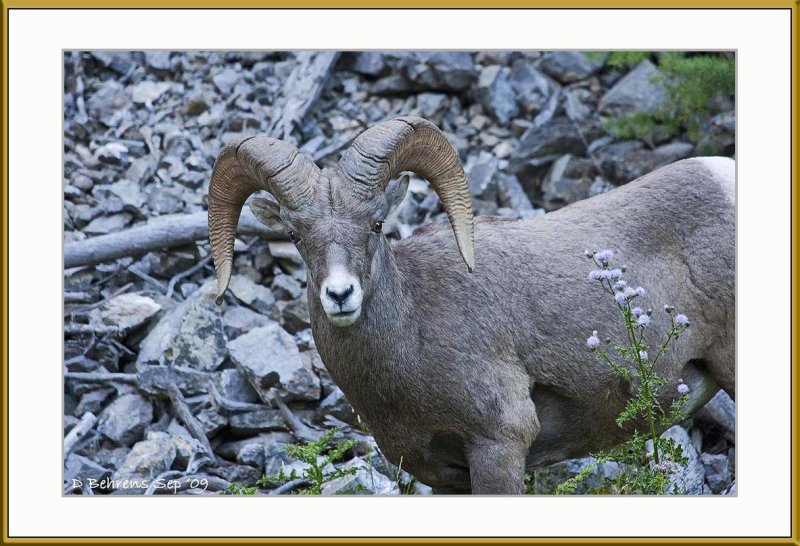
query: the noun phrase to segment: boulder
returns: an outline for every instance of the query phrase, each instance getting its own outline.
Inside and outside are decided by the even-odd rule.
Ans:
[[[276,323],[252,330],[231,342],[228,347],[232,360],[244,374],[263,400],[270,400],[269,389],[279,385],[286,391],[286,400],[318,400],[320,396],[320,381],[311,368],[301,356],[292,336]]]
[[[163,432],[150,432],[145,440],[136,443],[128,454],[121,466],[114,474],[113,478],[115,482],[119,480],[129,480],[129,484],[121,483],[120,487],[116,488],[118,493],[127,494],[142,493],[153,480],[162,473],[170,469],[176,457],[176,448],[170,436]]]
[[[515,92],[510,84],[504,67],[497,65],[484,67],[480,75],[475,93],[484,110],[496,120],[500,125],[507,125],[511,119],[519,114]]]
[[[141,395],[135,394],[126,394],[116,399],[104,409],[98,420],[97,429],[102,435],[120,445],[127,446],[132,444],[142,437],[145,429],[153,419],[153,408],[151,403]]]
[[[544,53],[541,59],[539,66],[543,71],[560,82],[566,84],[582,80],[590,76],[602,66],[602,59],[590,60],[585,53],[577,51],[553,51]]]
[[[731,485],[732,478],[729,467],[727,454],[717,454],[701,453],[701,459],[705,472],[705,479],[708,486],[714,494],[720,494]]]
[[[598,111],[603,114],[614,116],[637,113],[651,113],[663,107],[667,101],[666,87],[664,83],[662,74],[654,64],[648,60],[644,60],[621,79],[608,91],[601,98],[598,105]]]
[[[216,370],[227,356],[227,340],[223,326],[220,307],[215,304],[216,282],[210,279],[183,302],[167,313],[142,342],[137,360],[137,368],[150,364],[171,365],[189,367],[201,371],[210,372]]]

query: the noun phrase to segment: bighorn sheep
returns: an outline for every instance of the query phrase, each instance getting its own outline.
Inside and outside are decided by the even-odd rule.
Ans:
[[[260,221],[273,225],[279,222],[286,227],[308,267],[307,292],[315,344],[330,374],[371,429],[384,455],[441,493],[522,494],[525,470],[613,445],[627,438],[614,421],[630,394],[629,385],[587,351],[583,341],[594,328],[617,340],[625,338],[618,312],[587,276],[589,268],[583,250],[610,247],[631,267],[630,280],[647,288],[647,302],[655,309],[668,302],[696,321],[660,363],[660,374],[673,382],[662,392],[667,406],[680,377],[692,388],[691,412],[706,402],[720,386],[734,397],[735,319],[734,162],[726,158],[688,159],[669,165],[624,186],[532,220],[514,221],[491,217],[473,219],[469,189],[458,154],[435,125],[421,118],[403,117],[378,124],[361,134],[333,168],[321,169],[287,143],[267,137],[250,137],[223,148],[215,164],[209,191],[210,240],[217,271],[219,302],[230,279],[235,230],[243,202],[256,190],[268,190],[276,200],[253,199],[251,207]],[[424,225],[411,238],[392,244],[381,234],[382,221],[404,196],[409,178],[394,179],[405,170],[426,177],[439,196],[455,236],[455,246],[447,225]],[[669,316],[654,312],[653,325],[664,333]]]

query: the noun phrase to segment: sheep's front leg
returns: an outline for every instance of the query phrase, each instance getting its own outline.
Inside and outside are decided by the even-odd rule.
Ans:
[[[510,401],[503,414],[506,419],[495,427],[492,432],[473,440],[467,451],[472,494],[525,494],[524,478],[526,457],[540,429],[540,425],[533,400],[526,396],[521,396],[514,402]]]
[[[499,441],[491,439],[481,439],[472,445],[469,454],[470,479],[472,494],[497,495],[520,495],[525,493],[524,479],[525,469],[525,457],[529,448],[517,441]]]

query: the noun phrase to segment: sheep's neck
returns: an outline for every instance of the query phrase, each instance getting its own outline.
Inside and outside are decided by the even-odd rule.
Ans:
[[[356,393],[351,392],[354,387],[374,397],[380,388],[379,384],[398,371],[391,368],[401,357],[402,348],[406,346],[412,333],[406,327],[409,306],[404,294],[401,274],[395,261],[395,256],[389,244],[385,242],[376,251],[373,263],[371,282],[375,282],[364,301],[360,319],[352,326],[344,328],[334,327],[327,318],[320,304],[318,292],[310,282],[308,291],[311,320],[316,344],[323,361],[336,382],[349,387],[347,397],[359,397]]]

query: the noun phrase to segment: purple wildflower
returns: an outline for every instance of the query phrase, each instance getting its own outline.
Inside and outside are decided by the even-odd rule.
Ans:
[[[637,320],[637,325],[641,327],[645,327],[649,325],[651,321],[651,317],[645,314],[640,316],[639,316]]]
[[[587,347],[591,350],[596,349],[600,344],[600,340],[597,335],[597,331],[593,331],[591,336],[587,338],[586,343]]]
[[[614,280],[621,279],[622,275],[622,271],[619,269],[613,269],[611,270],[607,270],[606,272],[607,276],[606,278],[610,280]]]
[[[638,294],[636,290],[630,287],[626,287],[623,291],[623,295],[628,299],[631,299],[637,296]]]
[[[627,283],[623,280],[619,280],[613,284],[613,289],[616,291],[623,291],[627,285]]]
[[[646,361],[649,359],[649,356],[647,352],[648,351],[642,350],[639,351],[639,356],[641,360]]]
[[[688,393],[690,389],[689,389],[688,385],[682,383],[677,386],[677,392],[682,395],[686,394]]]
[[[683,314],[679,314],[675,316],[675,323],[680,326],[688,327],[690,323],[689,324],[689,320],[687,316]]]
[[[594,280],[599,280],[603,278],[605,271],[601,270],[591,270],[589,274],[589,279]]]
[[[632,309],[631,312],[635,317],[638,317],[644,314],[644,312],[640,307],[636,307]]]
[[[614,297],[617,303],[622,306],[626,306],[628,305],[628,301],[626,297],[623,292],[617,292]]]
[[[597,252],[595,256],[598,261],[607,263],[613,260],[614,256],[613,251],[609,250],[603,250],[598,252]]]
[[[635,289],[637,297],[638,296],[644,296],[645,292],[645,290],[640,286]]]

